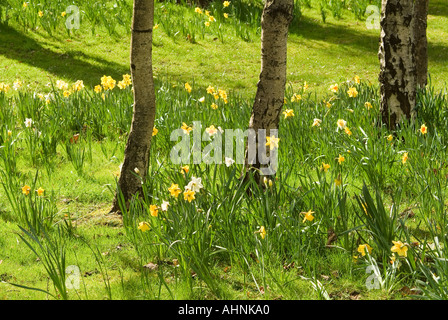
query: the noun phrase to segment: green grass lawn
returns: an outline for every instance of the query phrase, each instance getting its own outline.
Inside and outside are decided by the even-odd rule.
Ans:
[[[442,0],[431,0],[428,20],[429,66],[432,91],[419,92],[419,114],[415,124],[391,133],[378,124],[378,30],[370,30],[347,9],[338,20],[328,13],[324,24],[317,0],[302,8],[302,16],[291,25],[288,46],[288,84],[285,109],[293,109],[296,116],[280,119],[280,167],[272,187],[257,189],[253,198],[242,191],[238,175],[242,166],[191,165],[186,177],[179,172],[180,167],[169,162],[170,133],[185,123],[202,122],[203,127],[247,128],[260,70],[260,31],[254,17],[261,11],[255,8],[241,25],[233,16],[207,29],[193,7],[165,2],[156,4],[153,57],[157,95],[157,112],[155,125],[159,131],[152,142],[150,180],[145,185],[147,198],[122,217],[109,214],[131,118],[132,96],[130,88],[93,92],[104,74],[118,80],[129,71],[130,36],[125,26],[117,24],[115,33],[100,22],[92,33],[92,22],[83,16],[80,29],[69,35],[63,27],[61,13],[66,7],[53,4],[44,9],[44,19],[52,9],[60,24],[51,37],[38,21],[27,29],[15,17],[0,25],[0,82],[12,86],[7,94],[0,92],[1,155],[0,172],[0,281],[41,289],[60,297],[43,265],[45,254],[39,260],[24,240],[37,249],[38,244],[20,230],[26,210],[14,210],[14,198],[24,207],[41,198],[55,215],[48,236],[35,237],[45,246],[57,241],[57,260],[80,267],[80,290],[68,290],[70,299],[407,299],[427,288],[429,294],[444,297],[442,288],[448,283],[446,265],[435,258],[446,255],[446,181],[447,101],[445,80],[448,74],[448,5]],[[380,216],[382,207],[393,224],[392,240],[433,245],[436,235],[442,244],[441,252],[425,251],[417,245],[410,247],[408,258],[397,257],[398,264],[390,264],[390,250],[380,246],[388,228],[367,217]],[[382,290],[369,290],[366,286],[366,268],[371,262],[357,250],[364,243],[370,243],[385,280]],[[203,188],[193,203],[171,197],[167,191],[173,182],[183,188],[193,176],[202,178]],[[0,299],[53,299],[49,294],[0,283]],[[59,79],[71,84],[82,79],[86,88],[65,98],[62,91],[53,87]],[[227,90],[229,97],[228,104],[207,94],[208,85]],[[169,199],[170,209],[153,218],[149,213],[149,204],[159,204]],[[22,194],[23,185],[46,189],[43,197]],[[25,10],[16,0],[17,12],[33,9],[35,20],[39,6],[31,2]],[[338,119],[346,119],[351,135],[336,127]],[[151,231],[143,232],[136,227],[145,220],[151,224]],[[312,221],[303,220],[303,213],[312,209],[316,214]],[[334,228],[339,238],[326,247],[330,232]],[[345,91],[355,86],[360,95],[350,99]],[[365,181],[374,200],[370,203],[362,188]],[[86,0],[79,7],[88,13],[93,1]],[[440,285],[433,283],[429,270],[440,276]],[[291,102],[292,93],[302,93],[302,101]],[[47,104],[37,93],[54,94]],[[191,95],[183,89],[186,81],[194,86]],[[332,93],[328,87],[339,82],[340,92]],[[428,135],[418,133],[422,124],[428,125]],[[16,91],[12,87],[18,78],[24,86]],[[158,264],[157,271],[142,267],[149,263]],[[427,284],[410,293],[409,288],[417,288],[417,279]],[[80,134],[79,143],[69,143],[74,134]],[[33,119],[33,130],[23,124],[29,118]],[[261,226],[266,227],[267,237],[261,237]],[[331,165],[327,173],[322,170],[323,163]],[[361,78],[360,85],[353,81],[355,74]],[[209,107],[214,101],[220,106],[215,110]],[[312,126],[316,119],[322,120],[321,126]],[[408,163],[402,158],[406,151],[409,155]],[[332,101],[328,108],[323,100]],[[304,92],[304,81],[310,86]],[[368,101],[374,108],[365,108]],[[204,95],[206,103],[198,102]]]

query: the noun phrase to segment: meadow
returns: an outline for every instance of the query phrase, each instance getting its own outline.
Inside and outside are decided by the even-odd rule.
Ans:
[[[144,191],[122,215],[109,214],[131,121],[133,100],[129,66],[131,2],[126,0],[96,2],[87,0],[76,3],[80,10],[79,30],[66,28],[71,1],[4,1],[0,2],[0,298],[5,299],[258,299],[272,300],[308,299],[448,299],[447,180],[448,97],[445,81],[448,75],[448,5],[441,0],[430,2],[428,22],[430,84],[418,92],[418,118],[392,132],[380,123],[378,76],[378,30],[365,28],[365,8],[379,1],[296,1],[295,17],[291,25],[288,46],[288,80],[279,131],[279,159],[276,177],[266,177],[262,186],[251,183],[252,193],[247,193],[240,177],[243,165],[229,161],[218,164],[171,163],[171,133],[181,127],[189,136],[198,131],[213,140],[220,129],[247,129],[260,69],[260,33],[261,1],[231,1],[229,6],[214,0],[204,9],[183,1],[156,1],[153,51],[157,109],[148,180],[143,182]],[[182,192],[193,181],[198,189],[193,200]]]

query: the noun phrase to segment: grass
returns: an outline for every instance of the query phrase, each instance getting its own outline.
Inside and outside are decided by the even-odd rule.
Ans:
[[[288,51],[288,83],[285,109],[293,109],[296,116],[280,119],[280,168],[271,187],[256,188],[252,197],[245,193],[238,176],[242,166],[191,165],[186,176],[168,158],[174,143],[169,134],[186,122],[201,121],[203,130],[211,125],[225,129],[247,128],[259,70],[259,29],[249,16],[247,25],[223,23],[223,32],[205,30],[193,8],[169,3],[157,5],[154,50],[157,98],[156,134],[151,151],[150,180],[144,183],[146,193],[121,217],[108,214],[131,120],[132,93],[129,87],[96,93],[91,90],[105,74],[118,80],[128,72],[129,36],[124,26],[117,24],[115,32],[100,23],[92,34],[92,24],[85,19],[80,30],[69,35],[60,27],[49,36],[45,30],[24,30],[20,22],[12,19],[1,26],[0,40],[11,45],[0,47],[1,82],[12,84],[18,78],[25,85],[17,91],[0,92],[1,145],[0,236],[0,281],[46,290],[57,298],[65,298],[53,284],[70,276],[56,273],[56,280],[51,280],[43,265],[49,251],[38,251],[56,241],[55,260],[66,266],[77,265],[81,273],[80,290],[68,290],[68,299],[409,299],[413,293],[433,298],[446,298],[446,267],[442,259],[446,254],[446,178],[446,108],[445,65],[447,41],[446,4],[432,0],[429,21],[431,88],[419,93],[419,114],[415,124],[391,133],[378,124],[377,49],[378,30],[369,30],[346,9],[338,20],[329,13],[324,24],[316,1],[310,8],[303,6],[301,19],[291,26]],[[43,209],[13,210],[14,202],[25,205],[41,199],[57,207],[54,223],[34,235],[25,218],[36,215]],[[373,262],[356,250],[364,242],[373,246],[371,258],[378,263],[383,277],[390,276],[380,290],[367,290],[365,268]],[[192,177],[200,177],[204,186],[191,203],[171,197],[167,190],[175,182],[183,189]],[[1,299],[53,299],[50,294],[0,283]],[[389,264],[391,239],[409,243],[408,258],[396,257],[397,263]],[[66,97],[56,84],[61,78],[70,84],[83,79],[85,88]],[[209,85],[228,91],[228,104],[206,93]],[[149,205],[161,205],[163,199],[171,202],[168,211],[159,210],[157,218],[150,215]],[[338,119],[345,119],[352,135],[336,129]],[[424,245],[437,243],[436,236],[443,245],[437,253]],[[352,99],[346,93],[349,87],[356,87],[359,95]],[[302,212],[315,211],[313,221],[305,221]],[[144,233],[136,227],[144,221],[152,227]],[[31,186],[31,195],[23,195],[21,188],[26,184]],[[163,25],[163,21],[175,21],[181,14],[183,23]],[[333,94],[328,87],[339,82],[340,90]],[[327,246],[332,229],[339,237]],[[428,125],[428,134],[418,133],[422,124]],[[40,187],[46,189],[42,198],[33,191]],[[193,85],[191,94],[184,89],[185,81]],[[294,93],[301,94],[302,100],[291,102]],[[40,93],[53,95],[48,104]],[[441,277],[438,283],[432,278],[431,271]],[[34,121],[31,127],[24,125],[28,117]],[[311,126],[316,118],[322,120],[320,126]],[[405,151],[410,155],[407,164],[402,158]],[[331,166],[327,172],[322,170],[323,162]],[[216,111],[209,107],[214,101],[219,105]],[[42,256],[38,261],[30,246]],[[360,84],[352,80],[356,74],[361,78]],[[261,225],[268,232],[261,238]],[[339,155],[345,156],[345,161],[338,164]],[[157,264],[157,270],[151,270],[149,263]],[[249,11],[256,17],[260,8]],[[365,102],[371,102],[372,109],[365,108]],[[397,272],[397,279],[391,278],[391,272]],[[70,143],[78,133],[77,143]]]

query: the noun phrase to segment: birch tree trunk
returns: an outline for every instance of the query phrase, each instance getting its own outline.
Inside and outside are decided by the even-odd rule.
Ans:
[[[427,36],[427,20],[429,0],[415,0],[415,18],[414,35],[416,46],[416,59],[417,85],[424,88],[427,84],[428,76],[428,59]]]
[[[257,134],[260,129],[266,129],[266,136],[270,136],[270,129],[278,129],[279,119],[284,101],[284,97],[286,81],[287,57],[287,42],[289,25],[293,17],[294,0],[267,0],[262,14],[261,23],[261,70],[249,126]],[[261,168],[258,159],[251,159],[246,149],[246,170],[253,168]],[[258,143],[266,144],[266,141],[259,141],[255,136],[255,141],[251,141],[249,136],[248,143],[255,143],[258,151]]]
[[[416,92],[416,70],[415,51],[414,28],[414,0],[382,0],[381,29],[379,57],[381,68],[379,78],[381,93],[381,110],[383,123],[386,123],[389,128],[394,129],[401,120],[414,118],[415,114]]]
[[[152,37],[154,18],[154,0],[134,0],[131,40],[131,44],[130,61],[134,95],[133,117],[129,135],[125,150],[124,162],[122,166],[116,193],[111,212],[120,212],[118,199],[120,192],[122,193],[127,206],[134,195],[142,192],[142,181],[145,181],[149,163],[149,157],[152,133],[154,123],[156,107],[155,106],[155,94],[152,64]]]

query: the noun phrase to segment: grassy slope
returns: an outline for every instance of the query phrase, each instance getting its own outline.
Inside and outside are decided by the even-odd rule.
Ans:
[[[50,77],[54,80],[59,78],[71,81],[81,79],[90,86],[98,84],[101,76],[105,74],[117,77],[128,71],[130,35],[123,35],[118,39],[109,37],[105,30],[99,30],[93,36],[88,32],[79,32],[69,40],[64,34],[51,39],[43,32],[29,32],[25,33],[6,26],[0,33],[0,42],[7,45],[0,48],[0,59],[1,81],[12,83],[17,77],[34,86],[42,86],[48,83]],[[292,26],[289,40],[288,71],[288,80],[296,88],[305,81],[319,93],[327,92],[329,85],[335,82],[352,78],[355,74],[376,84],[378,71],[378,62],[377,55],[379,30],[368,30],[363,21],[355,21],[349,12],[340,20],[329,17],[324,25],[316,6],[310,9],[305,8],[301,22]],[[254,95],[260,67],[260,43],[257,35],[253,35],[253,42],[245,42],[237,38],[230,32],[224,34],[225,43],[213,39],[213,35],[206,35],[205,40],[197,39],[197,44],[191,44],[178,36],[174,39],[166,37],[161,27],[154,32],[154,67],[156,75],[166,75],[180,81],[194,81],[202,87],[212,84],[236,90],[249,97]],[[435,88],[439,89],[443,87],[448,73],[446,62],[448,58],[448,46],[446,4],[441,0],[431,2],[428,23],[429,55],[429,69]]]
[[[63,79],[70,81],[81,79],[89,86],[97,85],[103,73],[117,78],[128,72],[129,48],[129,36],[114,40],[98,30],[98,36],[80,34],[68,41],[64,36],[54,40],[41,33],[24,33],[9,27],[0,31],[0,43],[8,45],[0,47],[0,80],[10,83],[18,78],[40,89],[50,80]],[[357,75],[376,83],[378,67],[376,55],[378,32],[366,30],[362,22],[355,22],[351,19],[335,20],[329,17],[326,25],[322,24],[318,12],[314,9],[306,9],[301,24],[293,27],[289,42],[288,79],[296,88],[306,80],[318,93],[327,92],[329,84]],[[235,90],[248,97],[254,95],[259,69],[259,41],[248,43],[228,35],[224,44],[207,38],[193,45],[181,39],[173,40],[164,36],[160,28],[154,39],[154,66],[156,74],[182,81],[193,81],[202,88],[212,84]],[[95,178],[79,180],[70,174],[70,163],[62,167],[58,176],[53,177],[54,187],[66,191],[60,195],[72,200],[79,194],[83,195],[80,200],[61,204],[62,212],[83,218],[78,232],[88,237],[97,237],[111,267],[121,267],[124,271],[124,281],[127,288],[139,285],[139,280],[132,280],[138,265],[120,230],[104,216],[110,200],[106,185],[113,182],[112,174],[113,164],[105,168],[100,160],[88,171]],[[43,288],[47,288],[47,279],[42,267],[35,263],[35,257],[14,232],[18,229],[10,223],[0,223],[0,279]],[[442,88],[447,74],[448,21],[446,5],[440,0],[431,2],[428,33],[430,42],[430,70],[436,88]],[[84,277],[90,298],[103,298],[105,294],[101,276],[94,261],[88,261],[89,249],[81,243],[76,241],[70,244],[69,254],[73,262],[75,251],[84,271]],[[334,277],[332,287],[344,298],[349,298],[351,293],[362,290],[364,298],[385,298],[374,291],[368,292],[363,288],[364,284],[348,276],[341,279]],[[236,271],[222,276],[228,282],[234,298],[242,298],[240,289],[247,286],[248,298],[262,298],[249,279],[244,279]],[[45,299],[42,293],[1,286],[0,299]],[[296,281],[284,298],[315,298],[315,293],[309,289],[309,284]],[[120,278],[117,271],[110,271],[113,283],[114,296],[122,298],[120,291]],[[338,267],[343,269],[346,261],[334,261],[326,271]],[[280,295],[275,289],[264,298],[275,298]],[[180,291],[177,298],[190,298]]]

